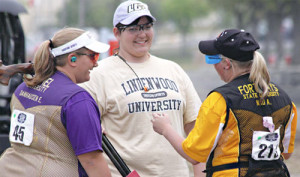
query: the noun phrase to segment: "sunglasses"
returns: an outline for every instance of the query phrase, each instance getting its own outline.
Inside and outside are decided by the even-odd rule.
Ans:
[[[77,55],[85,55],[89,57],[95,65],[98,60],[99,58],[99,56],[101,54],[97,53],[88,54],[86,53],[82,53],[76,52]]]
[[[131,33],[132,34],[136,34],[140,31],[148,32],[151,28],[152,30],[153,24],[153,22],[151,22],[149,23],[140,25],[136,25],[126,26],[119,27],[119,30],[123,32],[124,31],[126,30],[127,31]]]

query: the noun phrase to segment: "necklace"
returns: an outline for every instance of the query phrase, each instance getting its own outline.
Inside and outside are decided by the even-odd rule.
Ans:
[[[114,55],[117,56],[129,67],[138,79],[140,82],[141,83],[142,83],[139,77],[135,71],[133,69],[127,62],[123,57],[117,54]],[[146,87],[144,83],[144,87],[143,87],[145,92],[149,91],[147,87]]]

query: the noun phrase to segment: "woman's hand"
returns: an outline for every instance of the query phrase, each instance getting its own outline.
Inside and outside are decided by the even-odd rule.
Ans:
[[[171,125],[171,122],[167,114],[161,113],[163,114],[154,113],[152,114],[153,118],[151,121],[153,123],[153,127],[154,131],[161,135],[163,135],[170,143],[179,154],[190,162],[194,165],[198,164],[199,162],[196,161],[191,158],[184,152],[182,147],[182,143],[184,140],[184,138],[177,133],[173,128]]]
[[[154,131],[161,135],[165,135],[164,134],[170,126],[172,129],[171,125],[171,122],[167,114],[161,113],[163,114],[155,113],[154,113],[152,114],[153,118],[151,120],[152,124],[153,122],[153,127]]]

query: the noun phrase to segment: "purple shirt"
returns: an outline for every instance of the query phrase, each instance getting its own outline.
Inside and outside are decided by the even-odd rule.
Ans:
[[[29,88],[23,83],[15,90],[15,94],[23,105],[25,109],[42,105],[46,106],[49,105],[57,105],[62,107],[61,116],[61,120],[66,129],[67,134],[76,156],[86,153],[98,150],[103,151],[102,146],[102,132],[100,118],[100,113],[96,103],[88,92],[74,83],[65,75],[58,71],[55,74],[38,86],[34,88]],[[78,160],[78,171],[80,177],[88,176]]]
[[[102,149],[102,131],[100,121],[100,115],[99,111],[95,102],[87,92],[79,92],[73,96],[68,100],[66,104],[63,108],[63,112],[65,116],[62,116],[62,121],[66,128],[69,140],[75,152],[76,156],[86,153],[98,150],[104,151]],[[86,172],[80,163],[78,163],[78,171],[80,177],[87,177]]]
[[[66,128],[69,139],[75,152],[76,156],[89,152],[97,150],[102,150],[102,132],[100,122],[100,114],[97,106],[94,100],[90,96],[87,92],[79,92],[70,98],[69,100],[63,108],[64,116],[62,120]]]

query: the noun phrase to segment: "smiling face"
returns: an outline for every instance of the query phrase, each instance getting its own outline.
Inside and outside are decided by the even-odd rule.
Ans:
[[[125,58],[129,60],[131,59],[129,58],[135,58],[137,61],[139,58],[143,58],[147,56],[152,44],[152,41],[154,34],[152,26],[148,26],[144,24],[149,24],[149,21],[150,22],[146,16],[142,16],[139,20],[137,25],[144,25],[142,30],[132,31],[132,28],[128,27],[121,31],[117,30],[117,28],[113,29],[116,37],[119,41],[120,45],[120,50],[119,54]],[[140,29],[139,26],[138,29]]]
[[[77,58],[76,61],[77,66],[74,74],[75,74],[76,83],[80,83],[85,82],[89,80],[90,80],[90,69],[91,71],[94,67],[98,66],[98,64],[94,62],[94,58],[92,56],[94,53],[94,52],[90,50],[86,50],[85,52],[80,52],[79,54],[75,53]],[[92,55],[90,55],[91,53]]]

